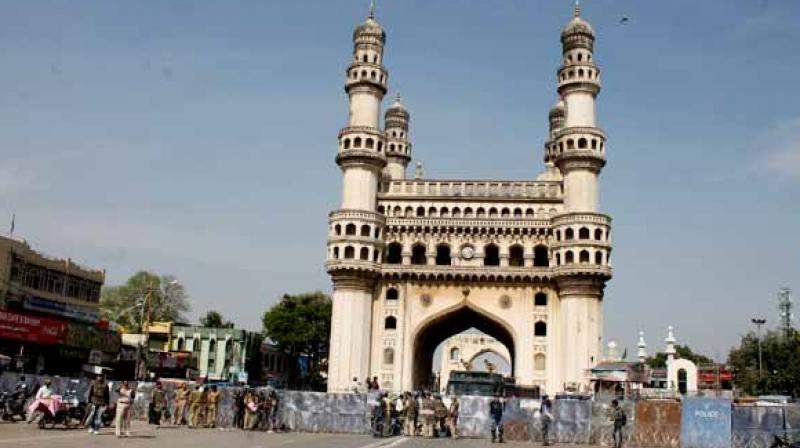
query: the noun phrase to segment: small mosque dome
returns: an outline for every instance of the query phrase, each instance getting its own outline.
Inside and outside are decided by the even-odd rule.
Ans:
[[[559,117],[565,117],[566,111],[564,102],[561,100],[551,108],[549,112],[549,118],[551,119]]]
[[[353,35],[354,40],[363,35],[372,35],[376,36],[380,39],[383,44],[386,40],[386,33],[382,26],[375,20],[374,15],[370,12],[370,16],[362,23],[355,28]]]

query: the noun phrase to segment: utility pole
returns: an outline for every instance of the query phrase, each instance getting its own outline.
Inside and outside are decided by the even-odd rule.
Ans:
[[[759,374],[759,378],[761,378],[763,369],[762,358],[762,341],[761,332],[762,326],[766,323],[766,319],[762,318],[753,318],[751,322],[757,326],[758,344],[758,356]]]
[[[791,289],[787,288],[783,288],[778,292],[779,309],[779,313],[784,334],[787,338],[791,333],[793,329],[793,311],[792,313],[793,305],[791,295]]]

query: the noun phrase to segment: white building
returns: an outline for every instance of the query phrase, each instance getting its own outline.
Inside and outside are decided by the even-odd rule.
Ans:
[[[538,386],[551,393],[570,387],[588,387],[589,370],[601,357],[603,288],[613,273],[609,261],[611,249],[610,218],[599,210],[598,177],[606,161],[606,136],[596,123],[595,102],[600,89],[600,71],[593,58],[595,33],[578,9],[561,34],[563,56],[556,80],[557,104],[549,111],[550,129],[543,146],[544,171],[534,180],[442,180],[405,177],[412,150],[409,133],[410,113],[398,98],[387,108],[381,125],[381,103],[388,90],[388,72],[382,64],[387,34],[371,13],[353,32],[354,49],[344,84],[350,103],[349,122],[339,133],[336,161],[343,174],[342,206],[330,213],[326,267],[333,280],[333,313],[328,386],[330,391],[348,391],[353,378],[379,377],[384,389],[407,390],[429,385],[434,348],[448,338],[473,326],[503,343],[510,353],[513,374],[519,385]]]

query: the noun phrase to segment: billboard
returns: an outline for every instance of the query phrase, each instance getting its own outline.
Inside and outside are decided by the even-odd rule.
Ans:
[[[68,327],[67,323],[59,320],[39,317],[0,310],[0,339],[8,339],[46,345],[62,344],[65,339]]]

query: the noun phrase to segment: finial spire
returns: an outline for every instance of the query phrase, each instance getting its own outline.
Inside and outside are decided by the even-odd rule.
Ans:
[[[574,12],[574,16],[576,17],[580,17],[581,15],[581,7],[579,1],[580,0],[575,0]]]
[[[370,3],[369,11],[368,16],[369,19],[374,19],[375,17],[375,1],[373,0],[371,0]]]

